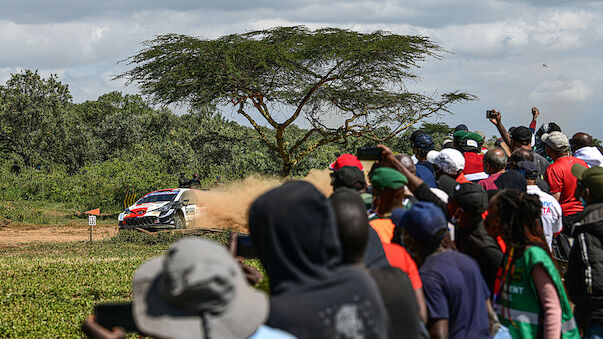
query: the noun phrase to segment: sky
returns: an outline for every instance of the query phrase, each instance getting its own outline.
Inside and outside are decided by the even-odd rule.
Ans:
[[[138,93],[137,87],[112,78],[128,69],[127,65],[117,62],[140,51],[142,42],[160,34],[175,33],[208,38],[277,26],[305,25],[312,29],[323,27],[340,27],[368,33],[378,29],[400,34],[415,34],[427,36],[448,51],[441,60],[427,59],[416,72],[421,78],[406,85],[410,90],[428,94],[459,90],[474,93],[480,100],[452,106],[454,114],[435,119],[453,126],[459,123],[466,123],[471,130],[482,130],[488,135],[496,135],[496,128],[485,119],[485,110],[494,108],[500,111],[506,127],[529,123],[531,119],[531,106],[537,106],[541,112],[539,124],[555,120],[569,136],[578,131],[585,131],[603,140],[603,115],[596,109],[603,104],[603,58],[603,1],[517,0],[441,0],[403,1],[309,0],[204,1],[114,0],[97,1],[83,0],[0,0],[0,83],[24,69],[38,70],[42,75],[57,74],[60,81],[68,84],[75,102],[97,99],[102,94],[117,90],[126,93]]]

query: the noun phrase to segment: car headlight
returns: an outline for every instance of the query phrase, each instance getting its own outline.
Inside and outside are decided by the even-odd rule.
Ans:
[[[156,210],[157,211],[161,213],[166,212],[173,208],[172,204],[167,204],[161,207]]]

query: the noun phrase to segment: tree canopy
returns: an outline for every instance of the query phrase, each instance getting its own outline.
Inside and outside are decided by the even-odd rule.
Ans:
[[[449,92],[436,97],[409,91],[404,81],[418,79],[414,71],[427,57],[440,58],[443,50],[427,37],[395,34],[379,31],[368,34],[337,28],[325,28],[312,31],[303,26],[283,27],[224,36],[213,40],[176,34],[163,35],[144,43],[146,47],[126,60],[134,68],[118,76],[138,84],[143,94],[149,95],[154,102],[164,104],[187,103],[195,107],[213,105],[224,107],[231,106],[253,126],[262,141],[283,160],[283,175],[288,175],[294,165],[318,147],[354,135],[381,142],[388,140],[425,117],[446,112],[452,103],[474,99],[472,95],[460,92]],[[291,125],[305,121],[312,127],[295,141],[287,142],[286,134]],[[269,126],[273,129],[268,133],[262,126]]]

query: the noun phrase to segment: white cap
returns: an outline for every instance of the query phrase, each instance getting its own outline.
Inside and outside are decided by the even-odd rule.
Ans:
[[[434,162],[435,164],[435,160],[438,156],[439,152],[434,150],[430,150],[427,154],[426,157],[427,161],[433,164]]]
[[[444,173],[451,175],[457,175],[459,171],[463,170],[465,165],[465,159],[462,153],[455,149],[449,148],[441,150],[437,156],[434,160],[434,164],[441,168]]]

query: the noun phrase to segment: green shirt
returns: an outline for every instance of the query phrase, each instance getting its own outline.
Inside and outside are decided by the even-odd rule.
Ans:
[[[496,301],[496,308],[501,323],[508,328],[513,338],[535,338],[541,336],[542,332],[541,320],[543,315],[538,293],[531,277],[531,272],[535,265],[541,264],[549,275],[556,287],[560,300],[562,311],[562,322],[561,326],[562,338],[580,338],[567,296],[559,274],[553,262],[547,253],[541,247],[531,246],[512,264],[507,264],[501,279],[503,283]],[[504,263],[509,263],[509,256],[505,255]]]

